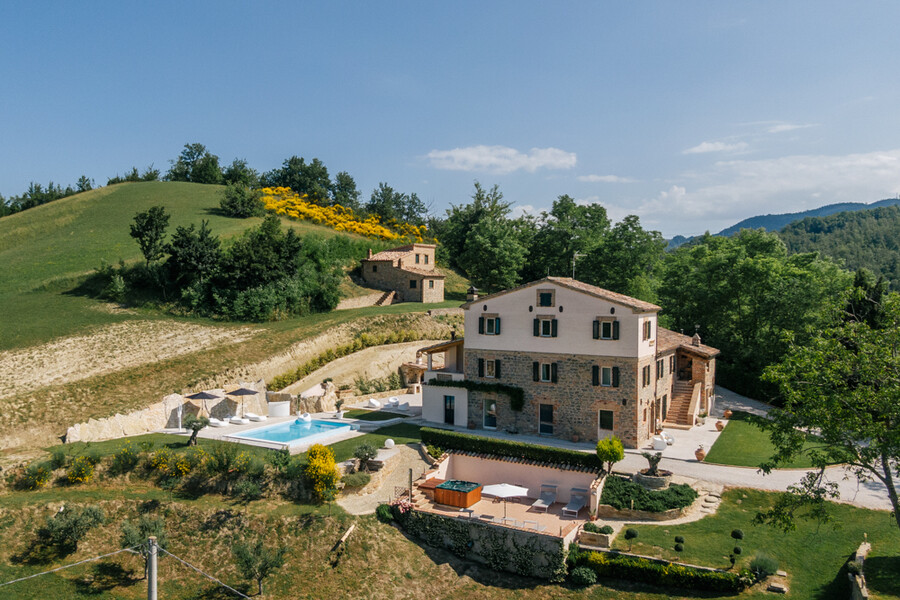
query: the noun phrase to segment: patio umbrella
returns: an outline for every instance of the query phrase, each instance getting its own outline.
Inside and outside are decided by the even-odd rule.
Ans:
[[[226,392],[226,396],[237,396],[241,397],[241,417],[244,413],[244,396],[255,395],[259,393],[258,391],[252,390],[242,387],[241,387],[236,390],[230,392]]]
[[[520,497],[527,496],[528,492],[527,488],[505,483],[484,486],[482,489],[482,494],[497,497],[503,499],[504,503],[504,519],[506,516],[506,508],[507,510],[506,499],[514,497]]]
[[[194,400],[202,400],[202,408],[211,416],[209,411],[206,405],[206,400],[217,399],[221,397],[204,391],[202,391],[186,396],[186,398]]]

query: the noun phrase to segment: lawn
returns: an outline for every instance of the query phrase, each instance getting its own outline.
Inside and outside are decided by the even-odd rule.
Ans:
[[[743,412],[737,411],[732,416],[728,424],[721,433],[705,458],[705,462],[726,465],[756,467],[770,459],[775,452],[775,448],[771,442],[768,433],[761,429],[758,424],[763,421],[762,417]],[[799,454],[792,462],[779,466],[783,468],[809,468],[813,466],[806,454]],[[813,440],[806,444],[805,449],[812,448],[817,445]]]
[[[376,410],[354,409],[345,411],[345,418],[355,419],[367,421],[384,421],[396,418],[406,418],[410,415],[404,414],[394,413],[386,411]]]
[[[714,515],[695,522],[678,525],[634,526],[639,532],[632,549],[635,553],[719,568],[729,567],[728,556],[736,544],[743,548],[736,567],[740,568],[747,565],[756,553],[761,552],[776,558],[789,576],[790,597],[823,600],[850,596],[844,563],[866,535],[885,566],[896,565],[900,558],[900,533],[887,511],[872,511],[841,504],[829,504],[835,523],[818,526],[815,522],[797,520],[797,531],[785,534],[770,527],[753,525],[752,520],[757,511],[770,507],[777,495],[759,491],[738,489],[725,492],[719,511]],[[882,598],[897,598],[897,575],[880,568],[876,560],[876,580],[882,589],[891,590]],[[684,550],[679,555],[673,548],[676,534],[685,537]],[[744,531],[744,540],[737,542],[729,536],[733,528]],[[620,534],[613,547],[626,551],[629,545]],[[743,594],[741,598],[769,598],[768,594],[761,592]]]
[[[152,433],[124,438],[94,442],[77,442],[44,448],[49,452],[60,448],[69,456],[73,457],[93,453],[103,457],[113,454],[129,441],[136,451],[140,451],[146,446],[148,451],[164,448],[168,448],[176,452],[187,450],[188,437],[179,435]],[[264,457],[273,450],[249,445],[241,445],[241,449],[253,454]],[[198,445],[205,447],[221,443],[217,441],[198,437]]]

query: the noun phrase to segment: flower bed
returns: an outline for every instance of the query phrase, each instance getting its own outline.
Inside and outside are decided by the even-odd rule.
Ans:
[[[608,476],[606,480],[600,500],[601,505],[608,505],[619,511],[628,510],[652,513],[661,513],[672,510],[680,510],[690,506],[698,496],[697,491],[685,484],[672,484],[666,490],[654,491],[648,490],[640,485],[616,476]]]

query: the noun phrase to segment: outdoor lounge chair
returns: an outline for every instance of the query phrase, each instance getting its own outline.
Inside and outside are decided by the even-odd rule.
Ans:
[[[237,424],[241,425],[249,423],[249,419],[234,416],[228,419],[228,421],[232,424]]]
[[[211,427],[224,427],[228,425],[229,424],[227,421],[218,419],[214,417],[210,417],[209,419],[209,423]]]
[[[570,501],[562,510],[562,516],[568,516],[577,517],[579,511],[586,506],[589,492],[587,489],[579,488],[572,488]]]
[[[248,412],[249,413],[245,413],[245,417],[251,421],[256,422],[266,421],[267,417],[262,415],[258,415],[254,413]]]
[[[540,488],[540,496],[531,506],[532,508],[546,512],[551,505],[556,502],[557,496],[557,486],[555,485],[542,484]]]

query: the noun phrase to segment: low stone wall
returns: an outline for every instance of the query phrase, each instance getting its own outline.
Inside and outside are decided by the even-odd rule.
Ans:
[[[464,316],[464,311],[460,308],[438,308],[436,309],[431,309],[425,312],[428,316],[447,315],[455,315]]]
[[[858,573],[848,573],[848,577],[851,585],[851,600],[868,600],[869,596],[864,573],[864,563],[867,556],[871,549],[871,545],[867,542],[863,542],[857,550],[854,556],[849,562],[855,563],[858,567]]]
[[[693,505],[680,509],[672,509],[662,512],[653,512],[633,510],[627,509],[623,510],[619,510],[609,505],[601,505],[597,506],[597,518],[610,518],[628,520],[636,520],[665,521],[679,518],[685,515],[690,510]]]
[[[100,441],[147,433],[164,429],[174,429],[179,427],[178,409],[182,410],[181,421],[189,414],[208,416],[220,418],[240,412],[242,403],[234,398],[224,397],[218,400],[189,400],[179,394],[170,394],[161,401],[153,404],[144,409],[126,414],[117,414],[111,417],[99,419],[90,419],[86,422],[73,425],[66,430],[65,443]],[[267,404],[262,398],[266,395],[264,382],[260,380],[252,384],[240,383],[244,387],[262,391],[254,397],[248,396],[243,402],[243,411],[268,415]],[[212,390],[224,395],[224,390]]]
[[[612,536],[611,534],[607,534],[585,531],[582,526],[578,534],[578,540],[579,544],[603,548],[609,548],[611,544]]]
[[[446,548],[461,558],[472,560],[486,564],[492,569],[498,571],[507,571],[521,575],[560,581],[567,575],[565,562],[567,539],[541,533],[482,523],[476,520],[453,518],[421,511],[410,511],[405,527],[409,532],[432,546]]]
[[[374,306],[386,295],[386,292],[380,291],[368,295],[345,299],[340,301],[335,310],[355,309]]]

